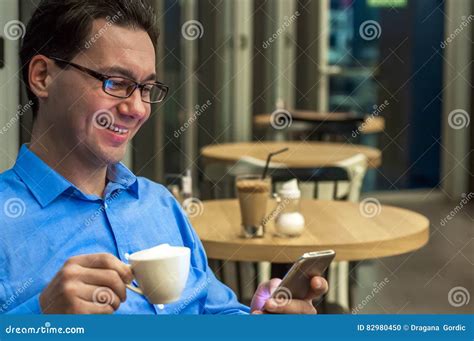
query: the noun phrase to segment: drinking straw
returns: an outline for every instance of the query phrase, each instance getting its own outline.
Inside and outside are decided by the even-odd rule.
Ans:
[[[285,148],[284,148],[275,152],[270,153],[268,154],[264,170],[261,178],[263,179],[266,177],[266,173],[267,173],[270,161],[273,156],[284,152],[290,149],[287,147]]]

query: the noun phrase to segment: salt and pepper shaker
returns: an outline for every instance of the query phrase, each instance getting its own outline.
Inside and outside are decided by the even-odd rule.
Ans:
[[[280,190],[278,190],[277,199],[278,205],[277,209],[278,213],[275,219],[275,230],[278,235],[285,237],[294,237],[299,236],[303,232],[305,223],[303,215],[300,212],[300,203],[301,193],[298,187],[297,179],[293,179],[284,183],[283,184]]]

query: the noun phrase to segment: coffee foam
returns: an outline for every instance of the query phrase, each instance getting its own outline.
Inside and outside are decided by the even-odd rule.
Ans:
[[[245,179],[237,181],[237,182],[236,186],[239,192],[252,193],[258,193],[269,192],[270,188],[269,184],[268,182],[264,180],[254,179]]]
[[[161,244],[151,248],[136,252],[129,256],[129,260],[132,261],[157,260],[156,259],[170,258],[179,255],[183,252],[185,252],[186,247],[174,247],[167,244]]]

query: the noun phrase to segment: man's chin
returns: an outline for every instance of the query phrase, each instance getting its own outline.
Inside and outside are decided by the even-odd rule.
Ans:
[[[126,153],[124,152],[126,151],[119,151],[121,152],[113,153],[109,154],[106,160],[106,164],[111,165],[111,164],[115,164],[121,162],[124,158]]]
[[[96,155],[99,160],[104,164],[109,165],[115,164],[123,160],[125,156],[126,152],[126,143],[124,146],[116,147],[112,147],[108,146],[106,147],[100,148]]]

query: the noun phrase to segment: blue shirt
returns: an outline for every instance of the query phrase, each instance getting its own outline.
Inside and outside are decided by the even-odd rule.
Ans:
[[[206,255],[201,242],[189,222],[180,205],[166,188],[145,178],[137,177],[121,163],[110,166],[107,171],[108,180],[103,199],[95,195],[84,194],[75,186],[50,167],[23,144],[13,168],[0,175],[0,313],[41,313],[39,295],[67,260],[76,255],[107,252],[126,262],[125,255],[164,243],[172,245],[189,247],[191,251],[191,265],[188,281],[179,301],[159,307],[151,304],[142,296],[127,289],[127,300],[119,306],[117,313],[130,314],[248,314],[250,308],[239,303],[234,293],[216,278],[208,265]]]

